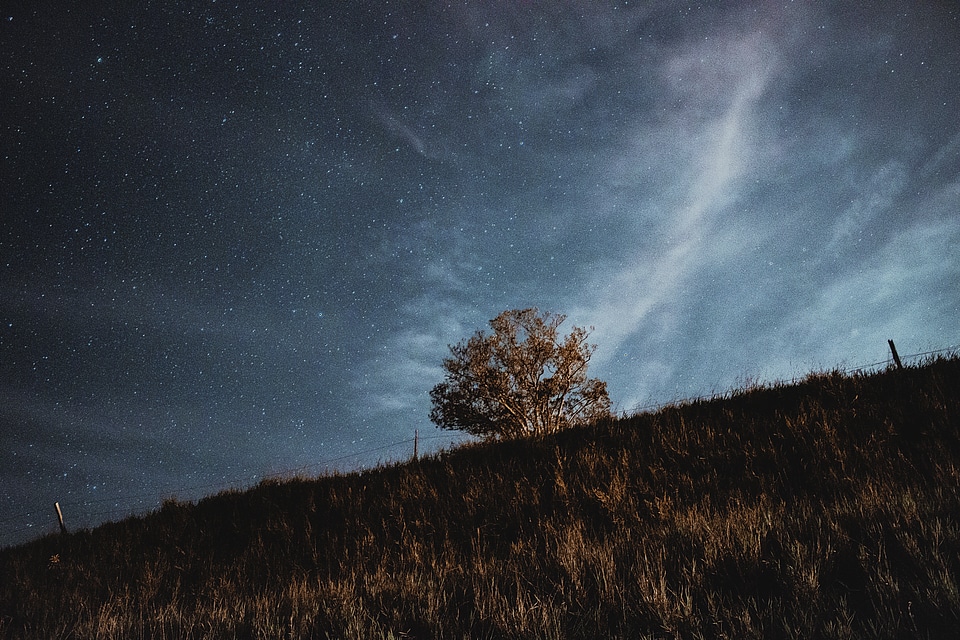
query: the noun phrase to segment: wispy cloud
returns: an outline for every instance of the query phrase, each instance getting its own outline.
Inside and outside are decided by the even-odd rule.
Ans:
[[[638,214],[655,217],[660,242],[652,245],[638,237],[638,253],[624,257],[624,265],[617,272],[600,274],[594,288],[600,295],[575,314],[596,328],[596,340],[602,345],[597,360],[611,357],[625,340],[651,321],[652,312],[667,313],[672,301],[683,295],[684,281],[696,272],[705,269],[726,250],[737,250],[736,246],[716,246],[715,239],[724,237],[716,224],[724,212],[736,202],[756,158],[759,144],[754,110],[777,66],[775,51],[760,34],[747,34],[728,41],[686,48],[665,59],[660,66],[662,81],[667,90],[658,107],[668,115],[637,124],[631,149],[611,162],[611,179],[615,182],[630,182],[631,176],[619,176],[618,172],[633,172],[632,166],[645,166],[666,161],[674,164],[665,170],[660,194],[649,194]]]
[[[907,178],[904,165],[898,161],[891,161],[881,166],[863,185],[863,192],[838,216],[826,245],[827,253],[843,252],[848,244],[858,242],[861,235],[877,217],[887,213],[906,183]]]

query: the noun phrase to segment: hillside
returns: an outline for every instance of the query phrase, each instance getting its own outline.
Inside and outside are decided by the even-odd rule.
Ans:
[[[738,391],[723,399],[688,404],[539,439],[470,446],[426,459],[349,475],[266,483],[249,491],[218,494],[193,505],[170,501],[153,514],[0,551],[0,636],[7,638],[638,638],[942,638],[960,629],[960,359],[955,357],[869,375],[816,374],[795,385]]]

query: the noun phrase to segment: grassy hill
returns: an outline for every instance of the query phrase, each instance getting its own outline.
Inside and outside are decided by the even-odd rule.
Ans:
[[[725,399],[688,404],[539,439],[470,446],[426,459],[349,475],[266,483],[246,492],[227,492],[190,505],[170,501],[153,514],[0,551],[0,637],[13,638],[703,638],[952,638],[960,626],[960,360],[955,357],[864,376],[814,375],[795,385],[735,392]]]

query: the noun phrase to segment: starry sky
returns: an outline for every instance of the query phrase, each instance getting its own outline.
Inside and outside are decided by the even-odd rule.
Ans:
[[[954,2],[575,2],[571,0],[456,2],[40,2],[3,4],[0,31],[0,546],[57,531],[53,503],[60,501],[68,527],[77,528],[154,509],[166,498],[190,500],[272,476],[358,469],[410,457],[417,429],[421,452],[454,445],[461,437],[430,425],[428,392],[441,378],[448,345],[468,337],[504,309],[534,307],[568,315],[567,325],[593,326],[591,375],[607,380],[613,406],[621,412],[761,381],[789,380],[812,371],[886,362],[889,338],[907,355],[960,344],[960,5]]]

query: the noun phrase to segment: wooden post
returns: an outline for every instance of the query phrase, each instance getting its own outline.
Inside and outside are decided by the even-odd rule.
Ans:
[[[413,459],[416,460],[418,459],[418,429],[415,429],[414,451],[413,455]]]
[[[903,368],[901,361],[899,357],[893,340],[888,340],[888,342],[892,355],[894,361],[898,370]]]
[[[63,517],[59,502],[55,502],[55,507],[58,519],[60,530],[62,534],[66,534],[67,530],[65,526]]]

